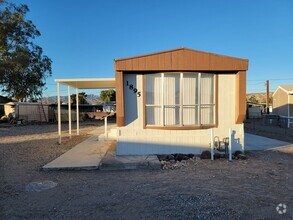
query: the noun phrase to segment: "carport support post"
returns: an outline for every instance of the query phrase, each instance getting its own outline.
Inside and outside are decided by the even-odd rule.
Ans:
[[[233,129],[229,128],[229,161],[232,161],[232,130]]]
[[[211,138],[210,136],[211,140],[210,138],[211,146],[211,160],[214,160],[214,131],[212,127],[211,129]]]
[[[76,112],[77,126],[77,135],[79,135],[79,99],[78,88],[76,88]]]
[[[71,124],[72,126],[71,120],[72,122],[71,117],[71,104],[70,89],[71,89],[69,85],[68,88],[68,115],[69,129],[69,135],[71,140],[72,131],[72,127]]]
[[[105,134],[103,135],[105,135],[105,139],[109,138],[108,137],[108,133],[107,124],[107,115],[104,119],[104,123],[105,123],[104,127],[105,131],[104,130]]]
[[[58,143],[61,144],[61,110],[60,95],[60,83],[57,83],[57,101],[58,105],[57,109],[58,119]]]

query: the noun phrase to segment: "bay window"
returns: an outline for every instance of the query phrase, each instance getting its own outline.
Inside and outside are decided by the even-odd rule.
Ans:
[[[145,84],[146,94],[145,101],[145,110],[146,114],[145,117],[146,126],[163,126],[167,127],[174,126],[192,126],[215,125],[215,80],[214,74],[206,73],[199,73],[189,72],[187,73],[167,73],[145,74]]]

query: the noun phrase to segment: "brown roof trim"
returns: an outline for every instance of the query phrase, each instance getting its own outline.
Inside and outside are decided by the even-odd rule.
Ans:
[[[114,59],[114,62],[118,61],[122,61],[132,59],[145,57],[155,55],[167,53],[182,50],[186,50],[196,52],[212,55],[223,57],[225,57],[235,59],[247,61],[249,60],[245,58],[240,58],[224,55],[208,52],[197,50],[192,49],[184,47],[180,47],[182,48],[177,48],[169,50],[167,50],[156,52],[135,56],[124,58],[122,58]]]

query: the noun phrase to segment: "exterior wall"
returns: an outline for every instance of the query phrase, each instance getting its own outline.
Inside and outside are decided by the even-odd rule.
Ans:
[[[116,74],[116,123],[118,127],[123,126],[124,126],[124,92],[123,87],[124,89],[123,77],[123,73],[120,71],[116,71],[115,76]]]
[[[144,113],[143,98],[135,93],[126,86],[126,82],[133,85],[143,95],[143,74],[131,74],[123,74],[123,88],[125,121],[125,127],[118,127],[117,150],[117,155],[131,155],[154,154],[187,153],[193,153],[198,154],[205,150],[210,150],[210,129],[186,130],[173,130],[151,129],[143,129],[143,117]],[[236,96],[235,92],[236,88],[236,74],[220,74],[218,78],[218,127],[214,129],[214,136],[218,136],[221,140],[227,136],[228,138],[229,128],[232,128],[233,134],[232,151],[244,149],[244,133],[243,124],[236,124],[235,119],[235,108]]]
[[[45,119],[44,114],[41,109],[41,114],[40,111],[40,106],[38,105],[18,105],[18,109],[19,108],[17,111],[19,120],[20,119],[24,119],[28,121],[40,121],[44,122],[48,121],[48,116],[49,114],[48,109],[49,109],[47,105],[44,105],[44,111],[46,115],[46,117]]]
[[[67,109],[61,109],[61,122],[68,122],[69,120],[69,114]],[[76,120],[76,116],[77,118],[76,112],[75,110],[71,110],[71,121],[75,122]],[[55,114],[55,119],[59,116],[57,116],[58,114],[58,110],[53,110],[53,114]],[[80,116],[80,120],[82,120],[81,118]],[[52,119],[51,117],[50,119]]]
[[[18,119],[23,119],[29,121],[37,121],[48,122],[49,118],[49,106],[47,105],[43,105],[45,114],[46,114],[46,120],[42,111],[40,117],[40,106],[37,104],[20,104],[12,105],[6,104],[4,108],[5,108],[5,115],[7,115],[10,113],[15,112]]]
[[[290,116],[293,117],[293,94],[289,95],[290,111]],[[293,125],[292,124],[292,126],[293,126]]]
[[[288,94],[286,92],[279,88],[275,93],[273,96],[273,113],[278,115],[287,116],[288,116]]]
[[[115,112],[116,110],[116,106],[115,102],[110,102],[112,101],[108,102],[105,102],[103,105],[103,112]]]
[[[15,112],[14,107],[15,106],[11,105],[5,104],[4,107],[4,114],[7,116],[11,113]]]
[[[236,93],[235,102],[236,102],[235,105],[236,110],[235,115],[235,119],[237,124],[242,124],[245,119],[246,115],[246,71],[239,71],[236,75],[236,82],[235,95]]]
[[[249,107],[248,110],[248,118],[250,119],[261,118],[262,116],[261,111],[261,107]]]
[[[5,116],[4,105],[3,104],[0,104],[0,116],[1,118],[4,114]]]

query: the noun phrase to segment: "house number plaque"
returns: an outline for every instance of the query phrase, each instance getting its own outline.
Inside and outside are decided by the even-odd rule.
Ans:
[[[127,82],[126,80],[126,86],[130,89],[128,90],[132,90],[135,95],[136,93],[138,98],[139,97],[141,96],[141,92],[139,91],[137,91],[139,90],[132,85],[134,84],[129,84],[128,80]]]

